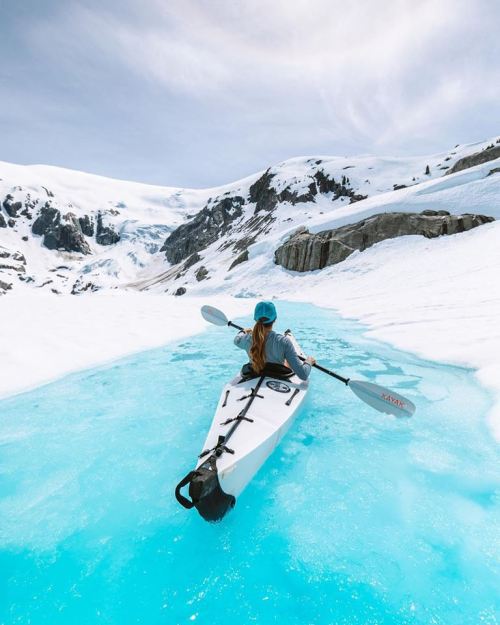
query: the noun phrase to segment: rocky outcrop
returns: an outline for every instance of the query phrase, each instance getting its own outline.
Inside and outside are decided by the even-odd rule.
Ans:
[[[357,194],[348,186],[349,180],[345,175],[340,182],[336,181],[333,177],[330,177],[321,170],[318,170],[314,176],[319,193],[325,194],[328,193],[333,193],[332,201],[333,201],[341,197],[350,197],[350,204],[367,198],[367,196]]]
[[[500,158],[500,145],[493,145],[493,144],[481,151],[459,159],[444,175],[448,175],[486,162]]]
[[[193,219],[174,230],[167,238],[160,251],[165,252],[168,261],[173,264],[177,264],[186,258],[210,245],[228,232],[233,222],[242,215],[242,207],[246,201],[241,196],[225,197],[213,205],[207,204]]]
[[[30,278],[26,274],[26,258],[20,251],[13,251],[3,247],[0,247],[0,274],[2,278],[0,281],[0,295],[6,291],[11,289],[13,285],[11,282],[6,282],[6,279],[16,278],[22,281],[26,281]]]
[[[16,218],[18,215],[18,211],[20,211],[22,207],[22,202],[18,201],[19,202],[14,202],[14,197],[10,194],[8,194],[3,202],[3,207],[9,216],[9,217]]]
[[[291,184],[278,193],[272,184],[273,179],[276,175],[267,170],[257,181],[250,186],[249,191],[249,201],[256,204],[255,212],[265,211],[269,212],[274,210],[279,203],[289,202],[293,205],[298,203],[313,202],[317,194],[333,193],[332,201],[342,197],[349,197],[351,202],[358,201],[367,197],[360,194],[356,194],[349,186],[349,179],[343,175],[341,182],[337,182],[333,177],[331,178],[321,170],[316,171],[311,182],[308,186],[308,191],[300,194],[296,191],[291,191]]]
[[[120,241],[120,236],[111,225],[104,226],[101,212],[97,216],[96,238],[96,242],[102,245],[106,246],[115,244]]]
[[[209,273],[206,267],[202,265],[197,269],[195,273],[195,277],[198,282],[202,281],[208,278]]]
[[[319,193],[332,193],[332,201],[344,195],[353,203],[366,197],[355,193],[350,187],[349,179],[344,175],[339,183],[322,171],[317,171],[314,176],[309,176],[310,183],[299,190],[294,189],[295,182],[283,187],[282,180],[278,186],[279,190],[274,186],[276,174],[269,169],[249,187],[248,202],[255,205],[253,214],[247,215],[244,223],[234,223],[243,216],[244,198],[238,195],[219,198],[209,201],[205,207],[188,222],[180,226],[167,237],[160,251],[165,252],[168,261],[173,264],[177,264],[206,248],[220,239],[226,237],[219,249],[221,252],[231,247],[235,253],[243,252],[260,237],[267,233],[276,217],[275,210],[278,205],[284,203],[296,204],[315,201],[315,196]],[[225,237],[231,231],[238,236]],[[188,266],[184,265],[180,271],[185,271]]]
[[[184,287],[178,287],[174,294],[176,296],[181,296],[185,294],[186,292],[186,288]]]
[[[0,295],[5,294],[5,292],[12,289],[12,283],[8,283],[3,281],[4,280],[0,280]]]
[[[78,220],[74,214],[68,213],[62,218],[60,211],[53,207],[47,203],[40,211],[39,215],[32,225],[32,232],[36,235],[43,236],[43,243],[46,248],[53,250],[62,250],[70,252],[75,252],[87,255],[91,253],[90,248],[84,237]]]
[[[87,215],[82,216],[84,217],[79,217],[78,220],[82,231],[85,236],[92,237],[94,236],[94,222],[92,218]]]
[[[268,169],[257,181],[250,186],[249,191],[249,201],[256,204],[255,212],[264,211],[270,211],[274,209],[278,203],[278,196],[271,183],[275,175],[271,173]]]
[[[77,279],[72,287],[71,294],[73,295],[77,295],[84,292],[95,292],[101,289],[100,287],[89,281],[85,282],[81,279]]]
[[[237,266],[242,263],[246,262],[249,258],[249,254],[248,250],[244,250],[241,254],[237,256],[235,260],[233,261],[229,267],[228,271],[230,271]]]
[[[471,214],[451,215],[445,211],[433,211],[429,210],[422,213],[384,213],[372,216],[361,221],[331,230],[326,230],[313,235],[305,229],[293,235],[275,251],[275,263],[291,270],[302,272],[317,270],[343,261],[356,250],[362,251],[377,243],[387,239],[408,235],[419,235],[429,238],[459,233],[489,222],[494,221],[493,217]]]
[[[7,224],[3,215],[0,212],[0,228],[6,228],[7,226]]]

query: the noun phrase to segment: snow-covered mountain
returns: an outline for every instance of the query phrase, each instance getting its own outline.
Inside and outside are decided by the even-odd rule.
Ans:
[[[107,288],[150,290],[174,294],[186,291],[200,294],[221,290],[242,295],[255,292],[255,285],[267,274],[287,274],[274,261],[276,249],[299,228],[317,233],[354,223],[379,213],[396,212],[446,211],[453,214],[482,213],[496,218],[500,217],[500,137],[488,141],[458,146],[445,153],[416,158],[338,157],[317,156],[291,159],[242,180],[221,187],[199,190],[170,188],[115,180],[54,167],[0,164],[0,293],[15,289],[39,288],[54,293],[77,293]]]

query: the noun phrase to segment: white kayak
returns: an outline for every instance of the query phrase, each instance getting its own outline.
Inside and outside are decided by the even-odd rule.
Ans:
[[[220,520],[235,504],[236,499],[280,442],[292,424],[307,394],[309,383],[279,365],[271,365],[265,370],[264,375],[249,378],[240,374],[223,387],[214,418],[196,466],[177,486],[175,493],[178,501],[186,508],[196,507],[203,518],[210,521]],[[181,494],[181,489],[189,484],[189,499]],[[303,354],[291,333],[287,333],[294,343],[298,354]]]

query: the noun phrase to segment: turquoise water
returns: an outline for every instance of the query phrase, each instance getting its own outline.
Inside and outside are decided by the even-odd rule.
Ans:
[[[379,382],[409,396],[418,406],[412,420],[400,420],[372,411],[341,384],[316,371],[307,405],[282,444],[242,495],[233,512],[218,524],[207,524],[195,513],[180,508],[172,495],[176,483],[191,468],[201,448],[223,382],[233,375],[242,361],[242,353],[232,347],[232,331],[216,327],[202,335],[101,368],[77,374],[34,391],[0,402],[0,623],[42,625],[146,625],[188,623],[243,625],[318,625],[493,624],[499,622],[499,454],[484,421],[491,401],[467,370],[430,364],[361,338],[358,326],[339,319],[330,312],[296,304],[280,305],[281,318],[301,338],[305,350],[343,374]]]

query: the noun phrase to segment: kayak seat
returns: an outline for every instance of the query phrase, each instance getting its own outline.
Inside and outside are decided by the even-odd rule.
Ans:
[[[294,373],[290,368],[278,363],[266,363],[263,372],[260,374],[254,371],[250,363],[246,363],[241,370],[242,381],[246,381],[252,379],[260,377],[262,375],[278,379],[287,379],[294,375]]]

